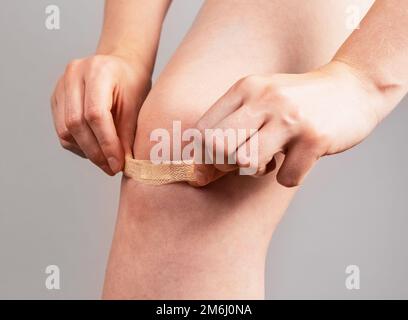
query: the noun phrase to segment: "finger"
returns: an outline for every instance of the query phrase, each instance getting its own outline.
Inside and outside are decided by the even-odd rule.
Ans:
[[[124,162],[124,156],[122,147],[118,136],[116,130],[111,110],[113,101],[113,97],[114,85],[106,79],[96,79],[93,81],[87,81],[85,85],[84,116],[89,126],[93,132],[106,159],[113,173],[117,173],[122,170]]]
[[[318,159],[319,155],[309,143],[301,142],[300,141],[289,147],[282,165],[277,175],[277,179],[280,184],[289,188],[292,187],[299,186]]]
[[[232,129],[224,130],[217,128],[210,132],[206,132],[203,143],[204,150],[205,154],[205,163],[214,165],[220,170],[226,172],[232,171],[236,169],[235,153],[237,148],[237,135],[236,131]],[[243,136],[246,136],[246,132],[244,132]]]
[[[188,183],[191,185],[197,187],[201,187],[205,186],[218,179],[227,174],[228,173],[224,172],[218,170],[212,165],[201,164],[197,164],[194,168],[194,173],[196,181],[190,182]]]
[[[137,121],[139,112],[141,107],[143,103],[146,92],[140,96],[136,98],[133,97],[133,94],[125,95],[123,98],[123,108],[120,113],[118,113],[115,119],[116,126],[118,135],[122,145],[126,157],[127,155],[133,156],[133,147],[136,133]],[[128,90],[135,90],[135,88],[133,87]],[[148,90],[146,87],[146,91]]]
[[[237,85],[234,85],[217,101],[207,111],[200,119],[197,124],[197,129],[202,130],[209,128],[212,128],[219,122],[230,114],[236,110],[241,106],[243,101],[243,97],[237,89]]]
[[[57,133],[58,138],[65,141],[69,142],[74,145],[79,149],[79,147],[70,133],[65,124],[65,112],[64,108],[65,104],[64,91],[63,84],[61,80],[59,80],[55,89],[54,93],[51,98],[51,108],[54,127]]]
[[[276,169],[276,160],[274,156],[271,161],[258,170],[252,177],[256,178],[264,176],[272,172]]]
[[[75,142],[75,144],[71,142],[61,139],[60,138],[60,143],[63,148],[83,158],[86,158],[86,156],[83,152],[77,145]]]
[[[290,135],[285,131],[278,127],[273,123],[269,123],[261,128],[259,132],[252,136],[243,144],[239,147],[236,153],[236,161],[239,167],[243,169],[240,170],[240,174],[261,176],[274,170],[274,156],[278,153],[282,151],[284,147],[290,139]]]
[[[134,107],[128,108],[122,113],[120,114],[115,122],[117,123],[117,134],[121,143],[123,149],[124,155],[133,155],[133,148],[136,132],[137,123],[139,107],[137,104],[130,104]]]
[[[233,112],[228,115],[212,127],[210,128],[233,129],[237,131],[247,129],[256,129],[256,130],[260,129],[265,122],[265,117],[264,113],[254,111],[250,106],[243,104],[237,109]],[[244,142],[242,140],[241,144]]]
[[[242,105],[242,106],[215,125],[214,132],[216,140],[216,146],[212,151],[215,158],[219,154],[224,154],[224,164],[228,164],[235,163],[234,156],[238,148],[257,132],[265,123],[265,118],[263,114],[254,112],[247,105]],[[227,165],[224,169],[231,169]],[[219,167],[217,168],[220,170],[225,171]]]
[[[64,79],[65,101],[65,124],[71,134],[81,149],[88,159],[98,166],[109,175],[113,174],[104,156],[96,138],[84,119],[83,111],[84,89],[83,80],[72,76],[70,72],[66,72]]]

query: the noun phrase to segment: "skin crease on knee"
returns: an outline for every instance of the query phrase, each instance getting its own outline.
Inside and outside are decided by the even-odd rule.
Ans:
[[[265,177],[256,179],[249,177],[229,175],[203,188],[194,188],[184,183],[160,186],[149,186],[123,178],[118,218],[106,275],[103,297],[107,299],[255,299],[264,297],[264,273],[266,252],[272,234],[296,190],[284,188],[276,182],[275,172]],[[320,0],[304,1],[291,0],[255,1],[212,1],[206,1],[191,29],[152,89],[140,112],[134,148],[135,159],[147,159],[153,143],[149,141],[150,132],[157,128],[172,128],[172,120],[181,120],[184,128],[192,127],[204,112],[236,81],[248,75],[282,72],[299,73],[311,70],[329,61],[350,33],[346,26],[346,8],[357,1]],[[364,15],[373,1],[358,1]]]

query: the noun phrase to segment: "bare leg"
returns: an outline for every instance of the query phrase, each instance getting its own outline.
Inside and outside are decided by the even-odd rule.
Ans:
[[[264,263],[269,240],[295,191],[281,186],[276,182],[275,175],[271,175],[261,179],[231,176],[222,179],[205,188],[196,189],[184,184],[157,186],[144,185],[128,179],[123,179],[118,219],[105,281],[104,298],[167,299],[219,299],[264,298]],[[207,1],[189,33],[166,68],[143,106],[139,119],[134,152],[136,158],[147,159],[152,145],[149,141],[150,132],[156,128],[172,128],[172,120],[181,120],[184,128],[193,126],[200,116],[236,81],[248,74],[282,72],[304,72],[327,62],[351,30],[346,30],[344,11],[349,1],[328,1],[324,0],[304,1],[242,1]],[[366,9],[371,1],[360,1]]]

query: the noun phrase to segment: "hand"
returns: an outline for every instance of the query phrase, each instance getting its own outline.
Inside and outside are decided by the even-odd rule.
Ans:
[[[125,154],[131,153],[136,127],[138,112],[151,86],[150,74],[146,72],[143,65],[128,61],[122,57],[110,55],[97,55],[85,59],[75,60],[68,64],[63,76],[59,79],[51,99],[52,112],[55,128],[62,147],[78,155],[89,159],[109,175],[114,175],[123,169]]]
[[[276,166],[274,156],[281,152],[286,155],[277,175],[277,181],[285,187],[298,186],[315,163],[320,157],[344,151],[361,142],[372,130],[378,122],[378,117],[375,111],[377,106],[382,103],[382,96],[373,84],[349,66],[340,62],[333,62],[318,70],[304,74],[278,74],[266,76],[250,76],[239,81],[204,114],[197,124],[198,129],[203,132],[207,129],[257,129],[258,133],[254,136],[246,135],[237,139],[236,149],[228,150],[228,145],[218,144],[211,150],[205,150],[214,155],[218,152],[224,156],[224,164],[216,164],[210,169],[202,169],[209,166],[201,166],[201,175],[197,184],[204,185],[223,174],[244,167],[250,167],[255,163],[254,173],[258,176],[273,171]],[[255,162],[245,151],[254,137],[258,138],[258,151],[254,156],[258,157]],[[227,158],[232,156],[236,161],[236,165],[228,165]],[[207,176],[203,171],[208,170]]]

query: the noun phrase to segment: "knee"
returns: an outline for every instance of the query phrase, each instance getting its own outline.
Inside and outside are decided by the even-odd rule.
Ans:
[[[154,146],[159,142],[154,138],[155,134],[165,132],[168,136],[170,140],[170,148],[172,151],[173,141],[173,132],[179,128],[181,133],[188,128],[194,128],[202,113],[197,109],[185,102],[184,103],[172,95],[165,95],[152,92],[146,100],[141,109],[138,118],[136,135],[133,150],[135,158],[140,159],[150,159],[150,152]],[[172,152],[169,153],[173,160],[179,160]],[[178,132],[176,132],[174,137],[178,136]]]

